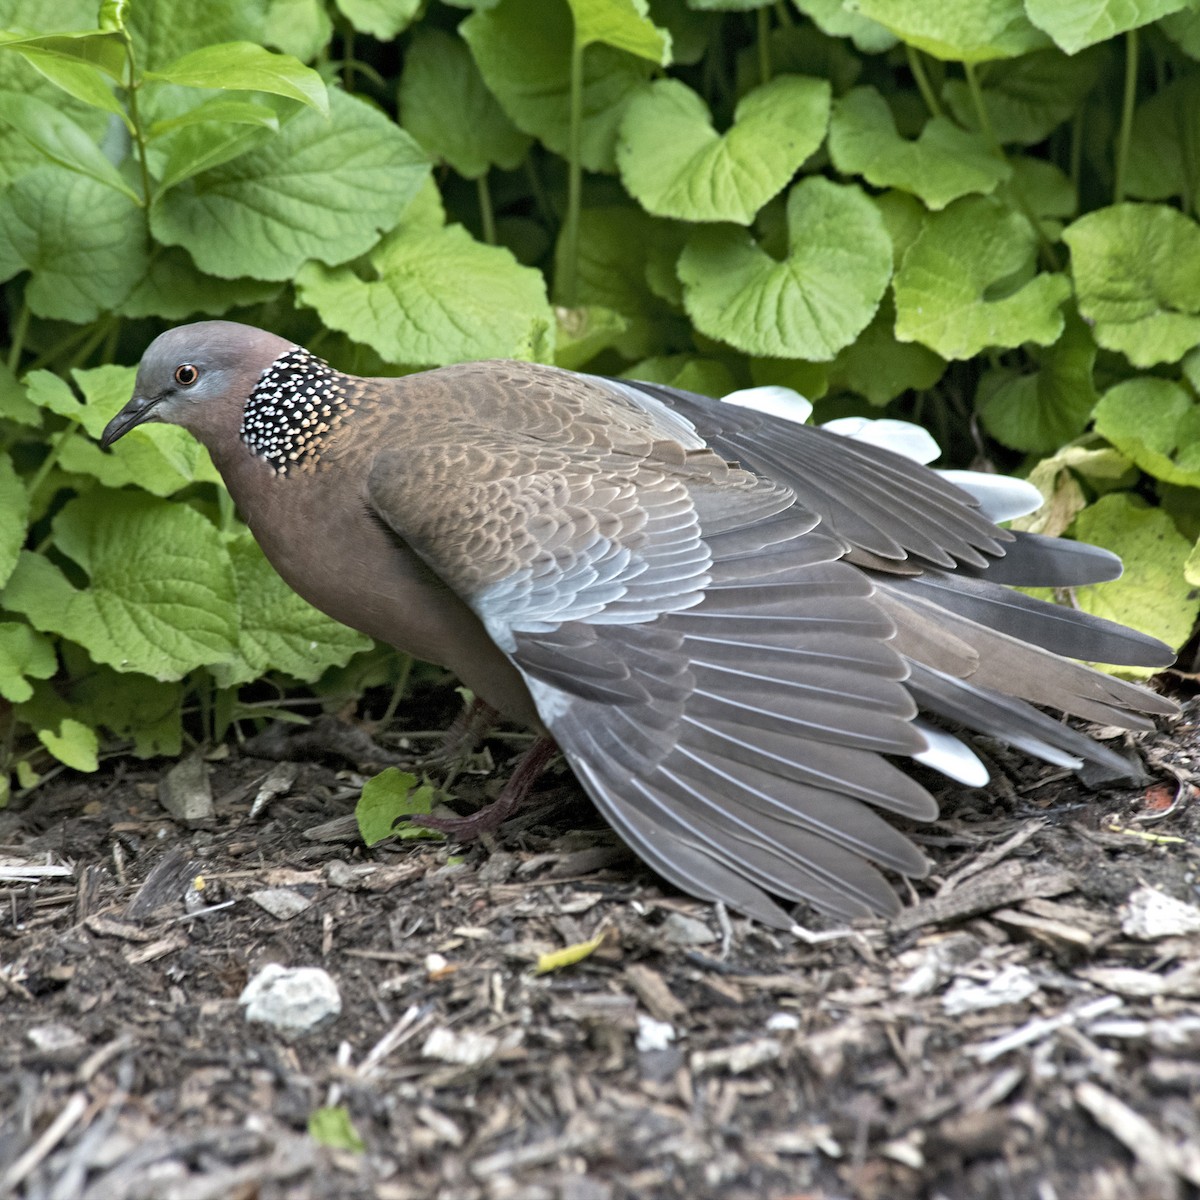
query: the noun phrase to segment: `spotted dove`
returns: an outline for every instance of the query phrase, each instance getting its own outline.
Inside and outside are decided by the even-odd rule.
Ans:
[[[935,800],[896,761],[915,757],[971,785],[987,778],[972,752],[928,719],[962,725],[1058,765],[1122,764],[1114,752],[1040,709],[1044,706],[1121,728],[1144,729],[1174,706],[1155,694],[1071,660],[1160,667],[1172,659],[1162,642],[1086,613],[1032,599],[1009,585],[1067,588],[1116,578],[1121,562],[1098,547],[1001,529],[1006,491],[983,476],[948,477],[872,442],[785,419],[768,400],[752,408],[653,384],[618,381],[515,361],[472,362],[399,378],[352,378],[282,337],[231,322],[209,321],[164,332],[145,352],[132,398],[102,434],[106,446],[146,420],[178,423],[204,443],[266,556],[294,590],[335,619],[456,673],[472,691],[509,717],[549,733],[604,816],[648,865],[685,891],[784,929],[793,925],[781,903],[805,902],[842,918],[894,911],[899,901],[879,868],[919,878],[927,861],[880,812],[923,822],[937,817]]]

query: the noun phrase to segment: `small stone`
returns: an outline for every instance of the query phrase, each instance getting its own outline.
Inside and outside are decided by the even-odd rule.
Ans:
[[[500,1048],[500,1040],[492,1035],[469,1032],[457,1032],[444,1027],[431,1031],[422,1048],[422,1056],[457,1065],[474,1066],[486,1062],[495,1057]]]
[[[311,901],[293,889],[279,887],[273,888],[261,889],[251,893],[249,898],[270,914],[280,920],[289,920],[311,907]]]
[[[677,1032],[671,1023],[657,1020],[645,1014],[638,1014],[635,1044],[638,1051],[643,1053],[666,1049],[675,1039]]]
[[[1200,932],[1200,909],[1177,899],[1157,889],[1143,886],[1135,890],[1129,897],[1122,920],[1122,930],[1128,936],[1144,940],[1156,940],[1167,937],[1188,935]]]
[[[238,1001],[245,1007],[246,1020],[268,1024],[288,1040],[308,1034],[337,1017],[341,1010],[340,994],[332,977],[323,969],[310,967],[288,968],[273,963],[264,966],[246,986]]]
[[[211,818],[215,812],[207,765],[200,753],[194,753],[173,766],[161,779],[158,788],[159,803],[173,816],[182,821],[191,821]]]
[[[677,946],[697,946],[711,944],[717,941],[717,937],[704,922],[677,912],[671,912],[663,923],[662,930],[665,940]]]

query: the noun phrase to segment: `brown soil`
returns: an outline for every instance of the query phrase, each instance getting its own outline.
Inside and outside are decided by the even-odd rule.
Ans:
[[[1087,790],[1074,778],[998,753],[989,790],[947,795],[944,819],[919,833],[937,867],[899,919],[809,946],[675,894],[625,853],[561,768],[549,774],[527,808],[491,838],[466,846],[410,841],[364,850],[349,820],[360,780],[328,763],[286,767],[233,750],[208,760],[216,817],[185,825],[160,806],[157,783],[170,765],[113,760],[98,777],[59,777],[0,817],[0,1037],[0,1193],[49,1200],[274,1200],[321,1197],[439,1200],[622,1200],[633,1197],[1068,1200],[1184,1197],[1200,1184],[1200,934],[1183,908],[1156,931],[1133,927],[1153,892],[1199,907],[1200,807],[1192,798],[1200,709],[1191,704],[1173,727],[1139,743],[1158,788]],[[294,1042],[246,1019],[237,999],[246,981],[266,963],[324,967],[340,987],[342,1012],[331,1024]],[[321,1146],[306,1130],[314,1110],[342,1105],[364,1149]],[[540,954],[607,935],[590,957],[549,974],[534,974]],[[454,793],[479,797],[504,776],[460,773]],[[296,915],[273,917],[254,895],[282,888]],[[265,778],[287,789],[250,813]],[[498,761],[512,752],[513,738],[489,743]]]

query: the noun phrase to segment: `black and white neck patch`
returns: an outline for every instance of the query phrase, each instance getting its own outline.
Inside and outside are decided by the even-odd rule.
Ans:
[[[295,467],[313,462],[320,454],[322,439],[351,406],[343,375],[303,348],[297,347],[278,358],[268,367],[247,400],[239,435],[254,453],[266,459],[280,475]]]

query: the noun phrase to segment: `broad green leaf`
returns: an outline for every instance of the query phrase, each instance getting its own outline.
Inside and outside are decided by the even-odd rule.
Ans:
[[[493,164],[511,170],[520,165],[530,146],[530,137],[516,128],[485,84],[463,40],[438,30],[422,28],[416,30],[406,53],[399,93],[401,123],[432,157],[443,159],[464,177],[474,179],[485,175]]]
[[[317,57],[330,41],[334,29],[323,0],[272,0],[267,11],[263,33],[265,43],[273,46],[307,63]]]
[[[242,121],[228,122],[204,122],[184,125],[154,145],[155,154],[166,154],[158,171],[158,184],[154,192],[154,201],[160,200],[163,194],[187,180],[218,168],[245,154],[248,159],[259,149],[274,139],[278,132],[278,124]]]
[[[736,389],[738,384],[728,367],[720,361],[691,355],[674,355],[644,359],[622,372],[622,377],[637,381],[658,383],[712,397],[721,397]]]
[[[45,727],[35,729],[39,740],[56,759],[75,770],[83,772],[94,772],[99,768],[98,756],[99,746],[95,730],[72,717],[63,717],[56,727]]]
[[[365,252],[377,240],[379,232],[393,227],[428,172],[428,165],[415,142],[377,109],[335,90],[330,93],[331,120],[305,109],[287,122],[278,136],[251,152],[168,192],[152,209],[152,229],[161,242],[184,246],[202,272],[227,278],[290,279],[309,258],[335,265]]]
[[[230,42],[197,49],[157,71],[146,72],[146,78],[182,86],[227,91],[252,91],[278,95],[301,102],[327,117],[330,111],[328,89],[319,75],[289,55],[272,52],[250,42]]]
[[[932,214],[906,254],[895,279],[894,290],[897,311],[896,336],[901,341],[918,341],[948,359],[967,359],[988,347],[1016,347],[1027,341],[1046,346],[1057,340],[1063,329],[1062,303],[1070,293],[1070,279],[1060,274],[1034,274],[1036,238],[1026,218],[988,197],[965,197],[939,213]]]
[[[428,785],[418,786],[417,777],[394,767],[389,767],[365,783],[355,810],[355,814],[361,836],[366,846],[373,846],[391,837],[406,839],[421,837],[443,838],[443,835],[414,824],[397,824],[400,820],[430,813],[435,795],[434,789]]]
[[[626,331],[616,343],[617,350],[627,359],[639,359],[662,351],[673,339],[690,339],[686,321],[675,316],[665,305],[649,279],[663,245],[674,244],[675,226],[651,217],[639,208],[614,206],[588,209],[581,212],[577,295],[578,305],[603,307],[619,314],[626,323]],[[556,278],[562,275],[560,257],[564,250],[561,238],[556,249]]]
[[[1,599],[5,607],[28,617],[36,629],[59,634],[83,646],[94,660],[122,671],[139,671],[160,680],[178,680],[199,666],[223,662],[236,653],[237,605],[233,567],[218,530],[192,508],[159,500],[144,493],[106,491],[70,500],[53,521],[54,545],[89,574],[90,587],[78,590],[50,560],[24,551]]]
[[[877,188],[895,187],[919,196],[930,209],[939,210],[959,197],[974,193],[989,193],[1011,174],[1008,164],[992,152],[985,139],[965,131],[944,117],[934,117],[927,121],[917,139],[911,141],[898,134],[894,118],[884,97],[873,87],[856,88],[836,103],[830,125],[829,148],[834,165],[844,174],[860,175]]]
[[[811,18],[818,28],[832,37],[849,37],[858,50],[866,54],[881,53],[891,49],[896,43],[897,37],[883,26],[851,9],[843,0],[794,0],[797,8]]]
[[[14,373],[4,362],[0,360],[0,419],[8,420],[20,425],[36,427],[40,425],[42,420],[39,410],[29,399],[24,388],[18,381]]]
[[[160,248],[149,264],[146,273],[116,310],[120,315],[130,317],[152,317],[162,320],[177,321],[200,314],[213,317],[222,316],[232,308],[245,307],[270,300],[280,292],[281,284],[250,279],[222,279],[206,275],[197,270],[184,250],[176,248]]]
[[[1057,342],[1040,355],[1039,369],[1034,374],[1000,373],[996,385],[986,391],[981,387],[982,404],[977,398],[977,411],[984,426],[994,438],[1013,449],[1034,454],[1050,454],[1082,433],[1098,400],[1093,381],[1096,347],[1087,324],[1068,305],[1063,333]]]
[[[1069,54],[1074,54],[1086,47],[1189,7],[1189,0],[1025,0],[1025,8],[1029,18],[1035,25],[1049,33],[1060,48]]]
[[[115,737],[131,743],[131,752],[138,757],[178,756],[182,747],[182,716],[183,686],[177,682],[161,682],[138,673],[121,673],[106,667],[90,664],[88,670],[79,679],[71,694],[72,707],[91,727],[106,729]]]
[[[1158,27],[1191,58],[1200,60],[1200,8],[1193,7],[1176,12],[1161,19]]]
[[[1134,197],[1153,200],[1179,197],[1195,212],[1200,206],[1200,73],[1190,73],[1173,82],[1139,106],[1135,115],[1130,143],[1126,182],[1126,191]]]
[[[313,1111],[308,1119],[308,1133],[314,1142],[337,1150],[360,1154],[366,1149],[366,1145],[355,1129],[348,1110],[344,1105],[322,1107]],[[340,6],[345,7],[346,0],[339,0]]]
[[[892,243],[894,269],[898,269],[906,252],[922,230],[928,213],[924,206],[910,193],[897,190],[889,190],[872,198],[882,217]]]
[[[573,32],[571,12],[564,0],[503,0],[491,11],[477,11],[459,27],[488,86],[517,126],[558,154],[567,155],[569,138],[569,87]],[[581,153],[582,166],[594,171],[613,171],[617,133],[627,103],[644,85],[654,66],[651,62],[604,45],[594,45],[583,54],[583,109]]]
[[[179,426],[153,424],[133,429],[108,451],[101,450],[97,439],[110,419],[121,409],[132,393],[135,369],[110,365],[71,372],[85,397],[85,404],[76,408],[82,431],[66,438],[61,447],[59,463],[63,470],[96,478],[112,489],[134,484],[155,495],[166,497],[195,482],[219,483],[219,478],[204,448]],[[39,377],[49,373],[36,372]]]
[[[682,82],[669,78],[654,83],[629,103],[621,127],[616,159],[624,182],[631,194],[652,214],[692,221],[733,221],[747,226],[764,204],[785,187],[800,166],[822,144],[829,119],[830,91],[828,81],[784,74],[749,93],[738,102],[732,127],[723,135],[717,134],[703,100]]]
[[[83,406],[64,379],[49,370],[31,370],[25,377],[26,392],[29,402],[38,408],[45,410],[73,421],[83,421]]]
[[[787,256],[780,262],[757,245],[747,231],[725,226],[697,228],[690,237],[679,263],[679,275],[685,290],[685,305],[698,331],[752,354],[827,361],[855,339],[873,317],[892,274],[891,244],[878,210],[858,187],[837,185],[821,177],[808,177],[792,187],[787,203]]]
[[[1139,376],[1116,384],[1105,393],[1095,410],[1095,429],[1147,473],[1164,482],[1200,488],[1200,407],[1185,388],[1173,381],[1145,376]]]
[[[31,34],[9,31],[0,33],[0,50],[13,50],[30,60],[29,56],[53,57],[94,67],[109,77],[114,82],[122,82],[126,61],[126,54],[123,39],[116,33],[88,29],[54,34]],[[0,9],[0,21],[17,27],[23,22],[14,18],[10,4]]]
[[[942,0],[938,3],[926,3],[919,0],[844,0],[849,11],[878,22],[906,43],[941,59],[975,63],[997,58],[1016,57],[1049,44],[1049,38],[1032,24],[1026,15],[1022,0]]]
[[[26,540],[30,509],[29,496],[25,482],[16,471],[8,454],[0,451],[0,588],[8,580],[16,564],[19,553]]]
[[[36,46],[27,45],[19,48],[22,57],[45,78],[70,96],[93,107],[116,115],[132,132],[133,126],[113,91],[112,77],[93,63]]]
[[[555,308],[556,326],[554,364],[568,370],[578,370],[601,351],[614,345],[628,329],[628,323],[621,315],[603,307],[589,306],[570,309],[562,307]]]
[[[202,3],[193,3],[188,0],[155,0],[128,4],[126,22],[134,42],[136,60],[143,71],[161,70],[193,51],[218,44],[234,42],[263,43],[266,24],[266,12],[271,0],[206,0]]]
[[[416,365],[438,365],[490,357],[545,358],[551,353],[554,318],[546,298],[544,278],[539,271],[519,265],[507,249],[478,243],[459,225],[433,229],[403,225],[384,238],[368,255],[368,279],[351,267],[330,268],[311,262],[296,275],[298,300],[318,310],[325,326],[339,330],[376,350],[386,361]]]
[[[1003,144],[1033,145],[1044,140],[1051,132],[1075,113],[1099,79],[1103,69],[1112,67],[1112,56],[1100,48],[1072,57],[1052,48],[1028,54],[1015,59],[989,63],[979,67],[978,78],[989,122],[998,141]],[[943,95],[955,119],[967,129],[978,129],[978,114],[968,86],[963,80],[951,79],[943,86]]]
[[[1200,226],[1177,210],[1163,205],[1124,203],[1090,212],[1070,225],[1062,236],[1071,249],[1071,263],[1080,312],[1095,325],[1095,338],[1101,347],[1122,352],[1135,367],[1177,361],[1200,340]]]
[[[247,683],[270,671],[278,671],[305,683],[313,683],[329,666],[343,666],[357,653],[371,648],[371,640],[319,612],[288,587],[265,558],[249,531],[243,531],[228,544],[236,578],[241,611],[237,656],[211,668],[219,687],[228,688]]]
[[[574,20],[574,41],[580,47],[602,44],[647,60],[659,66],[667,66],[671,60],[671,36],[667,30],[657,27],[647,15],[647,0],[567,0]]]
[[[93,321],[102,313],[118,307],[147,268],[144,214],[121,194],[85,176],[46,165],[25,175],[9,188],[6,223],[12,243],[24,266],[34,273],[24,295],[32,311],[38,316],[81,323]]]
[[[28,681],[32,679],[49,679],[57,672],[57,659],[52,642],[24,623],[4,622],[0,624],[0,696],[12,703],[23,703],[33,695],[34,690]]]
[[[213,97],[173,117],[156,120],[148,131],[148,140],[154,141],[183,128],[211,123],[261,126],[277,133],[280,126],[278,117],[274,110],[260,103],[241,100],[231,100],[221,97]]]
[[[422,0],[336,0],[337,6],[355,29],[367,33],[381,41],[391,41],[411,23],[422,5]]]
[[[12,92],[0,92],[0,122],[13,128],[49,160],[116,191],[136,204],[140,203],[140,199],[85,131],[68,116],[53,105],[33,95],[23,95]]]
[[[756,358],[749,361],[751,381],[754,386],[783,386],[791,389],[810,402],[824,397],[829,388],[829,374],[832,364],[804,362],[796,359]],[[885,296],[881,309],[887,301]]]
[[[1064,218],[1072,216],[1078,209],[1078,197],[1070,178],[1054,163],[1025,155],[1016,155],[1012,160],[1013,178],[998,190],[998,195],[1005,199],[1013,192],[1020,198],[1014,205],[1041,218]]]
[[[829,384],[832,390],[849,390],[865,397],[872,405],[881,406],[910,390],[922,391],[933,387],[945,370],[946,363],[941,357],[921,344],[898,342],[894,334],[895,310],[890,296],[885,296],[875,317],[855,341],[841,351],[829,368]]]
[[[1200,604],[1200,597],[1183,572],[1192,546],[1178,532],[1169,516],[1160,509],[1149,507],[1128,492],[1117,492],[1104,496],[1077,516],[1072,531],[1077,539],[1102,546],[1119,555],[1126,567],[1122,578],[1102,585],[1073,589],[1074,600],[1081,609],[1148,633],[1177,648],[1191,635]],[[1123,673],[1154,674],[1153,670],[1121,669]]]
[[[1064,447],[1050,458],[1044,459],[1033,467],[1027,478],[1043,494],[1044,502],[1036,511],[1010,521],[1010,527],[1017,530],[1055,536],[1063,535],[1088,502],[1078,477],[1085,479],[1093,490],[1106,491],[1118,486],[1135,483],[1138,472],[1124,455],[1091,434],[1083,439]]]

